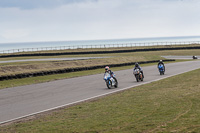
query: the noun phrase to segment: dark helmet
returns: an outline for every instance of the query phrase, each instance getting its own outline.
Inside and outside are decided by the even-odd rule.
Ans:
[[[139,65],[136,61],[135,66],[136,67],[140,66]]]
[[[160,63],[164,61],[160,60],[159,60]]]

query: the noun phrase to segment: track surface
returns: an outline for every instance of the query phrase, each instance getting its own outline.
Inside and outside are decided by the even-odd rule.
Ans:
[[[176,63],[166,64],[166,74],[161,76],[158,72],[156,65],[153,66],[143,67],[145,77],[143,82],[137,82],[132,74],[132,69],[126,70],[116,71],[115,73],[117,78],[119,82],[119,87],[114,89],[107,89],[104,81],[103,80],[103,73],[94,75],[86,76],[75,78],[59,80],[50,82],[30,85],[18,87],[2,89],[0,91],[0,124],[34,114],[61,107],[82,101],[112,93],[139,85],[148,83],[165,78],[182,73],[196,69],[200,67],[200,60],[183,62]]]
[[[72,58],[52,58],[38,59],[31,59],[17,60],[12,60],[4,61],[0,61],[0,63],[8,63],[21,62],[36,61],[60,61],[65,60],[69,61],[74,60],[81,60],[94,59],[107,58],[109,57],[76,57]]]
[[[193,57],[191,56],[161,56],[167,59],[193,59]],[[197,56],[198,59],[200,59],[200,56]]]

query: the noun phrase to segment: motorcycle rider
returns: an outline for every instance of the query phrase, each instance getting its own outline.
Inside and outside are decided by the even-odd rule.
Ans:
[[[137,69],[139,69],[142,74],[143,78],[144,78],[143,70],[142,69],[136,61],[135,65],[134,70]]]
[[[158,67],[159,69],[159,65],[163,65],[164,70],[165,72],[165,66],[162,60],[161,59],[158,63]]]
[[[105,73],[109,73],[111,76],[112,78],[114,73],[110,70],[109,71],[109,67],[107,65],[105,68]]]

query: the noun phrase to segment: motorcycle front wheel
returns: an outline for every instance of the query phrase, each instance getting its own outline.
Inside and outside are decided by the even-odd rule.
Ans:
[[[111,90],[112,85],[112,81],[111,80],[107,80],[106,83],[106,84],[109,90],[110,88]]]
[[[160,75],[164,75],[164,71],[160,71]]]
[[[141,81],[143,81],[143,74],[141,77]]]
[[[139,82],[139,75],[138,74],[134,77],[136,77],[136,81]]]

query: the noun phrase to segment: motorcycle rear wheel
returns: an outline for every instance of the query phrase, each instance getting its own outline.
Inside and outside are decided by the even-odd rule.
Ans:
[[[112,78],[115,80],[115,84],[114,87],[117,88],[118,86],[118,82],[116,78],[114,77]]]

